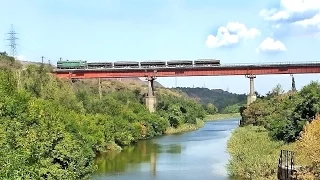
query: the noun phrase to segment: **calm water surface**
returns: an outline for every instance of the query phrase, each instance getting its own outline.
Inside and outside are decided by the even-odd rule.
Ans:
[[[221,121],[207,122],[204,127],[196,131],[175,135],[164,136],[139,142],[137,145],[124,149],[121,153],[108,154],[97,158],[96,162],[98,169],[93,176],[92,179],[100,180],[104,179],[113,180],[192,180],[223,180],[228,179],[226,168],[229,156],[226,151],[226,144],[231,134],[232,130],[238,127],[238,119],[231,119]]]

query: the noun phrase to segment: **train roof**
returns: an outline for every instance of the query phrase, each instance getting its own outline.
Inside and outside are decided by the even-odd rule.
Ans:
[[[116,61],[118,62],[114,62],[114,64],[125,64],[123,65],[128,64],[139,64],[139,62],[135,61]]]
[[[170,60],[166,62],[171,63],[180,63],[189,62],[193,62],[193,60]]]
[[[90,64],[112,64],[112,62],[89,62],[91,63],[87,63]]]
[[[147,60],[145,61],[140,61],[144,63],[147,62],[167,62],[163,60]]]
[[[161,63],[165,64],[167,62],[165,61],[159,61],[153,60],[155,61],[143,61],[139,63],[144,64],[152,64]]]
[[[194,61],[208,61],[211,62],[209,61],[218,62],[219,61],[220,63],[220,60],[214,59],[198,59]]]
[[[58,61],[57,62],[57,63],[61,63],[70,62],[88,62],[84,60],[60,60]]]

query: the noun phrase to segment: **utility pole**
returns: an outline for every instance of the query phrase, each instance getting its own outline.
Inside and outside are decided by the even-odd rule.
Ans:
[[[21,88],[21,71],[19,68],[17,71],[17,89],[20,90]]]
[[[13,27],[13,25],[11,25],[11,31],[10,29],[9,33],[7,33],[9,36],[9,38],[5,40],[7,40],[11,43],[7,46],[10,46],[11,50],[10,48],[11,53],[10,55],[15,58],[16,58],[17,54],[16,45],[17,47],[16,41],[18,38],[16,36],[17,33],[15,31]]]
[[[101,79],[99,77],[98,79],[99,93],[99,98],[102,99],[102,95],[101,84]]]

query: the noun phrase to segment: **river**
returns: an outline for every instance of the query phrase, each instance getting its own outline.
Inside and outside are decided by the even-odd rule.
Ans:
[[[133,146],[125,148],[121,153],[111,153],[97,158],[96,162],[98,169],[94,174],[92,179],[99,180],[105,179],[112,180],[193,180],[223,180],[228,179],[226,167],[229,156],[226,150],[226,145],[232,130],[238,127],[238,118],[232,119],[208,122],[200,129],[196,131],[173,135],[168,135],[142,141]]]

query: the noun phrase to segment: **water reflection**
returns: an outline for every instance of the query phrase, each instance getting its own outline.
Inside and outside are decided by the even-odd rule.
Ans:
[[[204,127],[197,131],[175,135],[164,136],[142,141],[133,146],[124,148],[122,152],[118,153],[107,153],[97,157],[96,162],[98,169],[92,178],[95,179],[128,180],[126,179],[135,180],[148,179],[161,180],[172,179],[177,180],[200,179],[204,180],[209,179],[215,179],[217,180],[228,179],[225,166],[228,161],[229,156],[226,152],[226,143],[231,134],[231,131],[238,126],[238,119],[232,119],[228,120],[211,122],[206,123]]]
[[[155,143],[151,140],[145,140],[141,141],[135,145],[127,147],[125,147],[121,153],[112,152],[101,154],[97,157],[96,162],[98,166],[97,174],[106,173],[119,173],[129,171],[127,170],[133,171],[139,169],[139,164],[143,163],[150,162],[151,170],[155,175],[156,168],[156,164],[157,154],[161,153],[178,154],[182,153],[182,146],[179,144],[174,144],[162,145]]]

